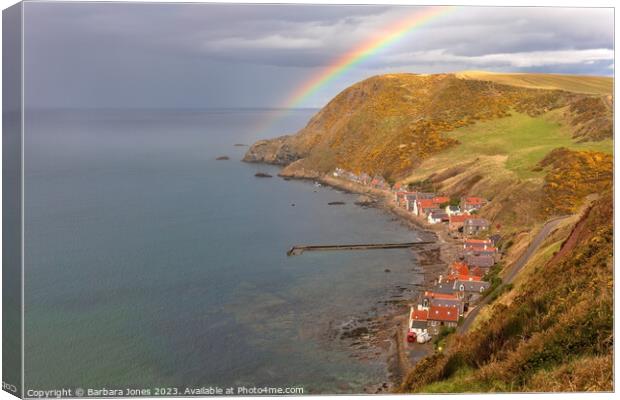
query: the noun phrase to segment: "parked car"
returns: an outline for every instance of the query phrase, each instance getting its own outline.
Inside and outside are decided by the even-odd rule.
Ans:
[[[426,332],[417,335],[417,342],[422,344],[427,342],[431,340],[431,336]]]

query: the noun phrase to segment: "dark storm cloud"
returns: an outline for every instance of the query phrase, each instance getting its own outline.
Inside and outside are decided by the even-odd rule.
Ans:
[[[355,6],[179,4],[75,3],[28,3],[25,12],[26,38],[26,102],[34,106],[105,106],[171,107],[277,106],[300,84],[347,51],[376,36],[407,15],[420,10],[412,7]],[[472,69],[603,74],[611,75],[613,62],[613,11],[609,9],[513,8],[475,8],[457,9],[412,32],[318,92],[306,105],[319,106],[348,84],[374,74],[392,71],[437,72]]]

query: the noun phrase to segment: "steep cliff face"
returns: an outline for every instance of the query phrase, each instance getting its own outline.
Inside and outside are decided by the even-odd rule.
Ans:
[[[260,141],[252,145],[245,155],[242,161],[249,162],[265,163],[279,165],[287,165],[299,159],[305,155],[304,149],[296,149],[292,148],[291,143],[294,140],[289,136],[282,136],[274,139]]]
[[[324,173],[338,167],[371,174],[379,174],[391,180],[402,179],[424,160],[460,142],[446,133],[477,123],[506,117],[515,112],[536,116],[560,109],[566,110],[564,118],[576,127],[574,133],[581,141],[600,140],[611,137],[611,113],[607,96],[578,93],[554,89],[540,89],[508,85],[477,77],[475,79],[448,74],[429,75],[394,74],[374,77],[358,83],[341,92],[311,119],[305,128],[293,135],[255,143],[243,160],[253,162],[265,162],[286,165],[299,160],[295,168]]]
[[[523,281],[490,305],[486,318],[475,331],[451,339],[448,353],[437,353],[421,361],[403,384],[403,391],[427,392],[612,390],[613,336],[613,224],[613,131],[611,79],[518,74],[493,76],[478,73],[462,75],[386,75],[368,79],[343,91],[309,121],[297,134],[255,144],[246,155],[246,161],[267,162],[285,165],[282,175],[315,178],[338,167],[358,173],[362,172],[452,196],[479,195],[491,200],[479,213],[493,222],[492,232],[502,234],[507,265],[516,259],[529,242],[530,233],[554,216],[573,214],[598,195],[599,199],[581,217],[571,216],[579,222],[551,235],[558,241],[541,247]]]
[[[578,221],[553,257],[535,262],[530,272],[521,284],[493,307],[488,318],[473,331],[462,336],[453,337],[446,353],[437,353],[423,360],[407,378],[402,387],[403,391],[429,392],[474,391],[609,391],[613,388],[613,199],[611,191],[606,191]]]

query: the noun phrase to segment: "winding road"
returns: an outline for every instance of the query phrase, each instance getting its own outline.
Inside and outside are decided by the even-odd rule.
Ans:
[[[528,262],[536,251],[553,230],[558,226],[561,221],[569,216],[561,216],[547,221],[543,227],[535,237],[526,250],[505,274],[503,278],[503,284],[508,284],[512,283],[519,272]],[[490,298],[488,295],[472,310],[469,313],[462,323],[457,329],[457,333],[463,333],[468,330],[482,308],[489,302]]]

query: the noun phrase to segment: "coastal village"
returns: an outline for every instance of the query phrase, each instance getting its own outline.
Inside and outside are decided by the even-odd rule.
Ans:
[[[500,257],[498,246],[501,236],[497,234],[491,234],[491,222],[477,215],[479,211],[488,201],[482,197],[466,196],[455,199],[437,193],[421,191],[398,183],[391,186],[381,176],[371,176],[365,173],[357,174],[337,167],[332,174],[334,178],[341,179],[376,190],[390,193],[396,206],[429,225],[443,225],[452,239],[459,242],[459,247],[446,273],[441,275],[426,288],[409,310],[406,341],[410,343],[427,343],[435,337],[442,337],[456,330],[457,326],[466,318],[468,314],[492,289],[496,266]]]

